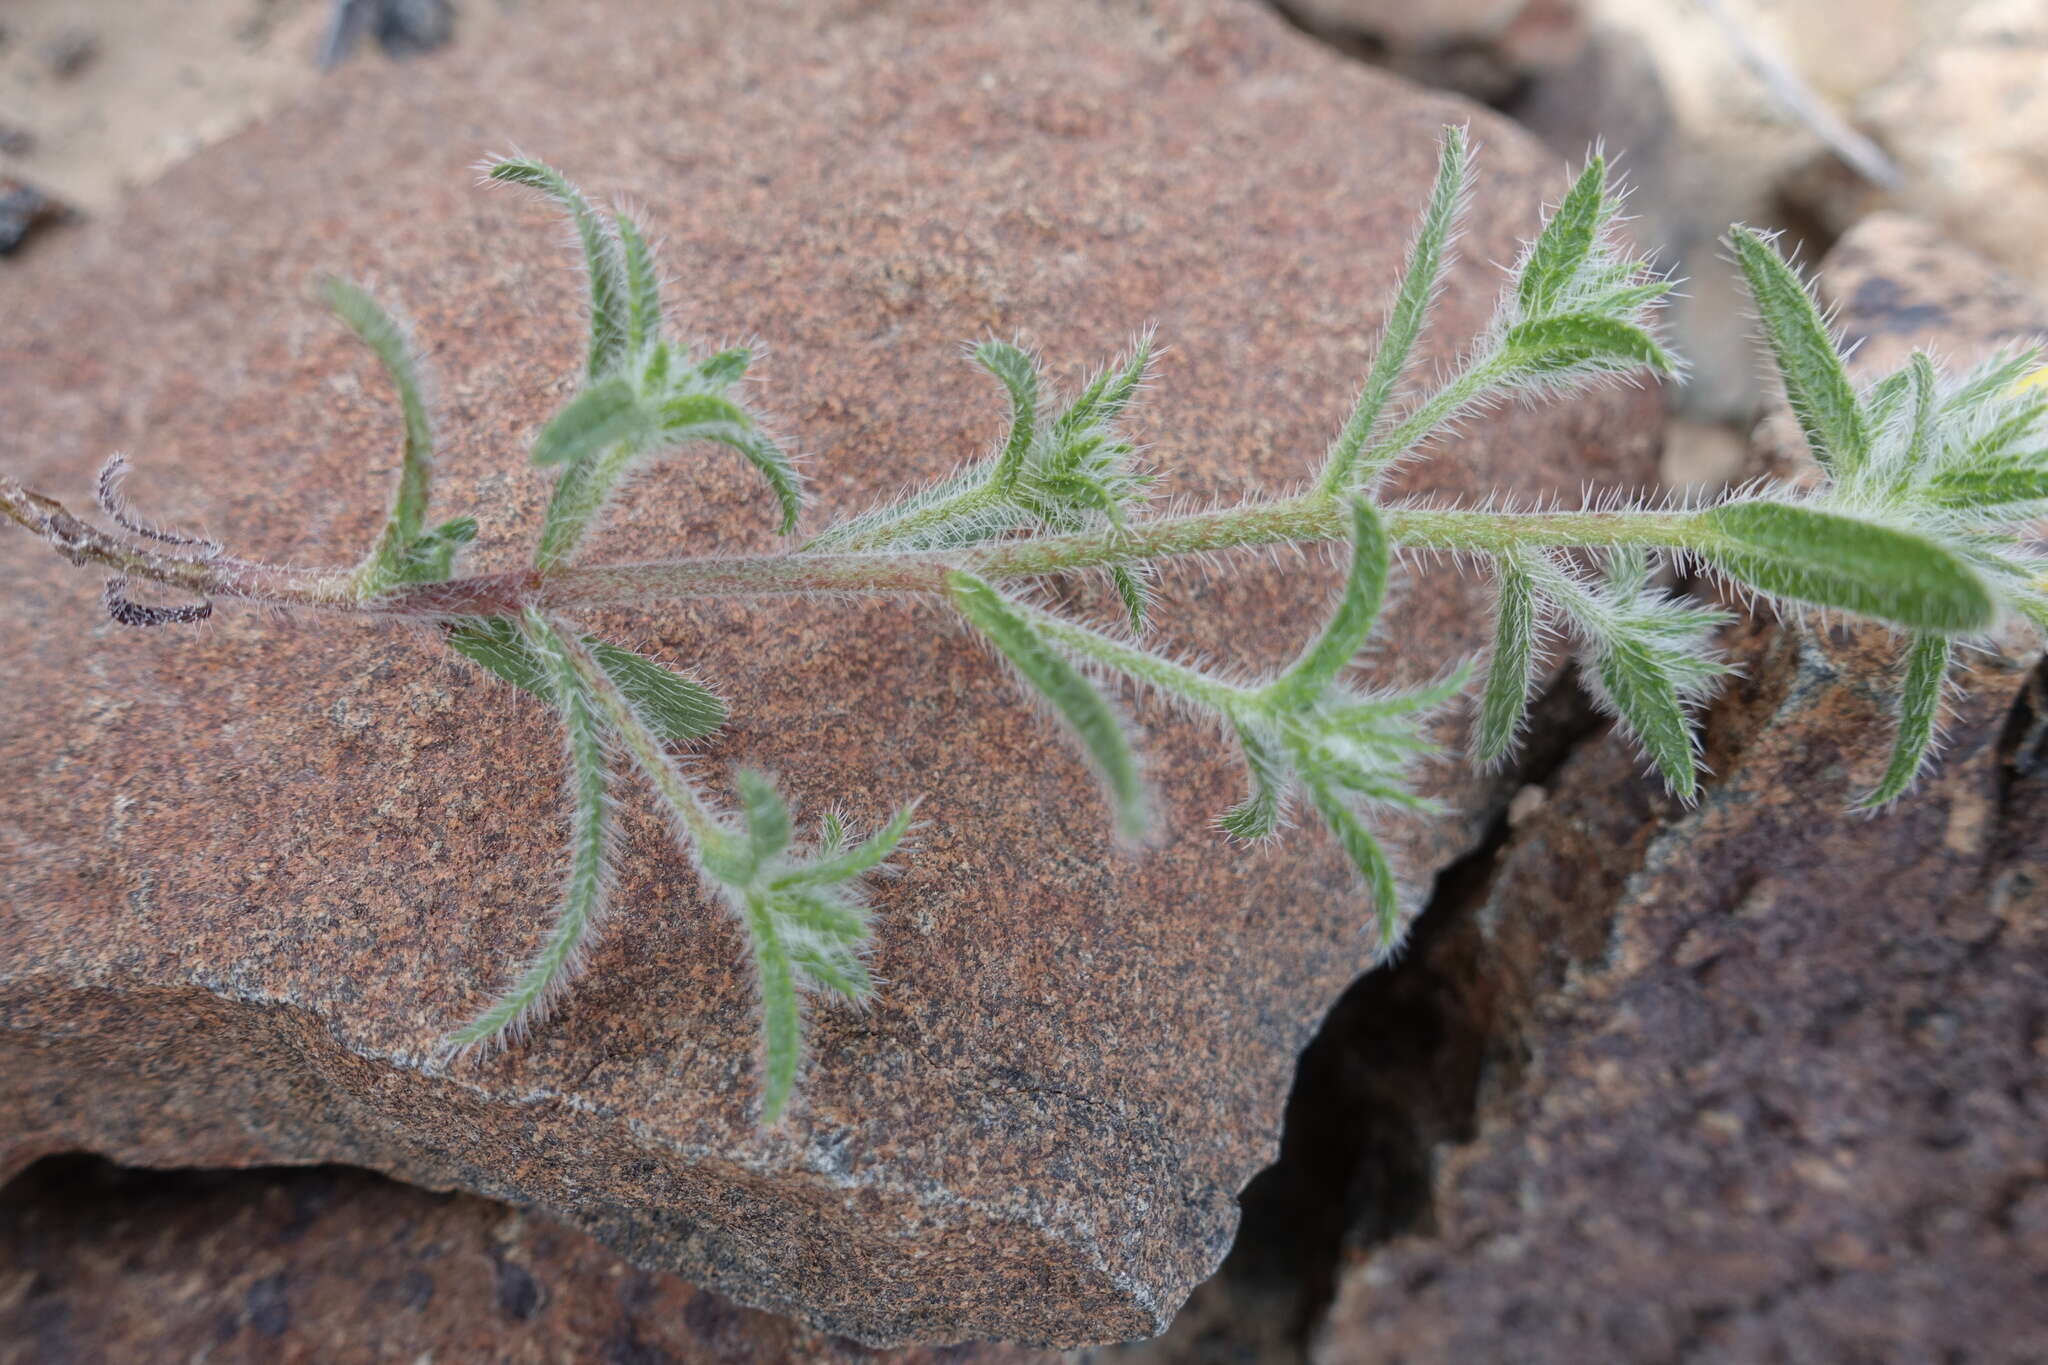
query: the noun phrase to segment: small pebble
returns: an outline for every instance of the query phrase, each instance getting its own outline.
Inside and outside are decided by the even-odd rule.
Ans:
[[[50,74],[61,80],[75,77],[85,70],[100,54],[97,36],[86,30],[71,30],[60,34],[46,45],[43,52],[44,63]]]

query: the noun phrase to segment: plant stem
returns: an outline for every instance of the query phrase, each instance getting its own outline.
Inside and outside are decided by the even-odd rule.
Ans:
[[[59,504],[0,479],[0,508],[70,559],[199,595],[251,599],[290,605],[350,608],[372,614],[434,617],[516,615],[528,608],[562,610],[703,597],[833,592],[941,594],[955,569],[996,582],[1256,546],[1345,540],[1351,531],[1342,500],[1314,492],[1148,521],[1096,532],[1000,541],[943,551],[860,553],[789,552],[752,556],[717,556],[490,574],[412,586],[364,601],[353,597],[346,572],[300,570],[223,558],[190,560],[143,550],[72,518]],[[1391,507],[1382,512],[1389,537],[1397,547],[1459,553],[1498,554],[1514,548],[1637,547],[1709,549],[1718,536],[1699,512],[1578,511],[1529,513]]]

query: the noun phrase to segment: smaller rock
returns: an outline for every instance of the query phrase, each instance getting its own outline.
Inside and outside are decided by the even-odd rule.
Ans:
[[[400,58],[414,56],[434,50],[450,42],[454,34],[454,13],[449,0],[385,0],[373,26],[381,50],[388,56]]]
[[[62,32],[48,42],[43,49],[43,64],[48,73],[59,80],[67,80],[78,76],[98,58],[100,50],[98,37],[88,30],[75,29]]]
[[[249,1362],[426,1360],[718,1361],[726,1365],[774,1365],[795,1359],[817,1365],[1050,1365],[1052,1355],[1018,1348],[969,1346],[878,1353],[636,1267],[580,1234],[533,1215],[466,1195],[433,1193],[342,1166],[237,1172],[133,1170],[74,1155],[41,1162],[0,1192],[0,1365],[92,1360]]]
[[[1660,462],[1660,477],[1667,490],[1684,494],[1713,494],[1727,487],[1741,475],[1750,457],[1748,440],[1735,429],[1725,424],[1676,419],[1666,425],[1663,453]]]
[[[12,253],[37,232],[63,220],[69,214],[65,206],[25,182],[6,176],[0,176],[0,256]]]
[[[1427,85],[1451,90],[1496,106],[1509,99],[1539,74],[1571,63],[1586,42],[1587,30],[1578,0],[1451,0],[1447,3],[1420,5],[1401,0],[1298,0],[1288,11],[1302,27],[1336,46]]]

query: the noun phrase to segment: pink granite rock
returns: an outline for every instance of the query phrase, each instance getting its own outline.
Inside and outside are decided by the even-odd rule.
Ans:
[[[1253,857],[1228,853],[1205,826],[1241,780],[1212,732],[1140,707],[1168,840],[1140,858],[1116,850],[1075,759],[985,656],[929,610],[898,604],[706,603],[597,621],[717,681],[735,718],[705,753],[708,772],[765,764],[813,814],[838,799],[861,819],[925,793],[923,844],[879,902],[881,1002],[866,1015],[820,1008],[800,1107],[774,1132],[754,1127],[754,1006],[735,931],[701,896],[651,814],[626,814],[621,911],[568,1004],[528,1046],[476,1068],[431,1061],[435,1039],[479,1005],[541,932],[558,872],[558,747],[545,717],[415,638],[349,623],[227,612],[189,634],[121,632],[97,614],[94,585],[22,537],[1,537],[0,642],[14,700],[0,719],[0,1165],[76,1148],[143,1165],[344,1162],[546,1210],[641,1264],[872,1343],[990,1337],[1065,1344],[1156,1333],[1229,1245],[1239,1188],[1271,1155],[1295,1053],[1372,945],[1361,896],[1335,850],[1306,830]],[[1136,9],[1036,0],[989,10],[915,3],[663,9],[601,2],[535,12],[523,46],[345,73],[309,103],[202,154],[67,247],[0,279],[0,407],[9,472],[71,496],[112,448],[136,457],[138,500],[267,558],[343,562],[370,536],[392,455],[392,417],[362,358],[304,297],[316,269],[364,275],[407,306],[439,377],[445,508],[481,516],[480,568],[521,563],[546,486],[522,451],[567,387],[578,356],[575,277],[554,222],[521,198],[477,190],[467,169],[480,153],[517,146],[638,203],[662,232],[686,329],[765,341],[762,399],[805,453],[823,507],[847,509],[982,450],[1003,420],[992,386],[957,358],[961,339],[1016,332],[1079,365],[1156,320],[1172,349],[1141,423],[1177,495],[1207,498],[1303,472],[1349,405],[1447,121],[1473,120],[1484,149],[1480,199],[1425,362],[1443,362],[1487,317],[1499,272],[1556,188],[1553,159],[1487,115],[1346,65],[1251,5],[1199,0]],[[1409,485],[1448,498],[1647,482],[1657,426],[1655,396],[1628,392],[1481,421]],[[1168,639],[1252,664],[1281,659],[1314,627],[1333,577],[1324,565],[1257,563],[1226,579],[1171,578]],[[592,553],[765,546],[763,495],[737,460],[664,466]],[[1452,574],[1396,585],[1380,677],[1417,681],[1484,644],[1483,587]],[[1503,793],[1449,761],[1431,778],[1449,813],[1389,827],[1413,897],[1474,838]]]

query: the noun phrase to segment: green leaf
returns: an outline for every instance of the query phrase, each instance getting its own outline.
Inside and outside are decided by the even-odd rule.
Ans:
[[[1276,833],[1283,808],[1286,773],[1283,762],[1272,743],[1249,726],[1239,722],[1234,727],[1245,759],[1250,781],[1250,792],[1245,800],[1218,817],[1217,825],[1225,834],[1247,841],[1261,840]]]
[[[1375,908],[1379,955],[1386,956],[1397,946],[1400,927],[1398,895],[1392,867],[1379,843],[1351,809],[1324,784],[1310,781],[1307,786],[1311,802],[1335,835],[1347,856],[1366,881]]]
[[[733,348],[716,353],[703,362],[698,368],[698,374],[705,384],[721,387],[729,386],[742,378],[752,362],[752,352],[745,348]]]
[[[816,984],[854,1001],[864,1000],[874,992],[872,978],[865,964],[858,955],[842,944],[813,942],[791,938],[788,945],[793,965]]]
[[[1538,317],[1550,311],[1571,285],[1593,248],[1605,209],[1606,167],[1603,156],[1594,155],[1541,232],[1523,269],[1518,288],[1520,306],[1525,317]]]
[[[721,729],[727,718],[727,708],[717,696],[700,683],[682,675],[671,668],[635,652],[585,637],[585,641],[602,667],[664,741],[683,746]]]
[[[748,894],[741,914],[756,966],[763,1025],[763,1068],[762,1126],[772,1126],[781,1118],[793,1089],[801,1053],[801,1013],[793,967],[787,947],[782,940],[778,920],[764,894]]]
[[[1037,633],[1028,620],[990,585],[972,575],[955,570],[946,577],[953,606],[1007,658],[1023,678],[1043,696],[1077,736],[1111,798],[1121,832],[1132,838],[1142,833],[1147,822],[1144,791],[1132,752],[1114,713],[1089,681]]]
[[[396,569],[396,581],[407,583],[443,582],[451,575],[455,553],[474,540],[480,529],[476,520],[470,517],[459,517],[450,520],[421,535],[412,542]]]
[[[400,404],[404,433],[399,479],[380,539],[358,571],[358,589],[368,596],[404,579],[402,563],[421,534],[431,495],[433,438],[418,362],[396,321],[365,291],[348,280],[329,276],[322,279],[322,288],[331,310],[375,356],[393,388]]]
[[[1591,312],[1553,315],[1518,324],[1506,333],[1502,361],[1515,372],[1532,376],[1553,374],[1589,365],[1629,367],[1643,366],[1661,374],[1670,374],[1674,368],[1669,356],[1649,331],[1620,319]]]
[[[615,214],[614,219],[623,257],[623,277],[628,301],[625,344],[628,354],[639,355],[648,345],[659,341],[663,317],[659,275],[649,246],[635,223],[625,214]]]
[[[1771,595],[1866,615],[1913,629],[1948,634],[1976,632],[1992,625],[1996,607],[1986,583],[1954,552],[1917,534],[1813,508],[1781,503],[1753,501],[1732,503],[1703,514],[1701,520],[1719,539],[1697,548],[1706,560],[1752,587]]]
[[[1818,462],[1838,477],[1852,476],[1866,461],[1871,446],[1868,428],[1833,340],[1813,300],[1797,276],[1765,237],[1748,228],[1732,228],[1728,239],[1746,279],[1792,409]]]
[[[1878,786],[1862,798],[1858,805],[1867,809],[1885,806],[1905,793],[1921,770],[1933,745],[1943,686],[1951,659],[1952,643],[1948,637],[1937,634],[1915,634],[1907,651],[1906,674],[1901,694],[1898,727],[1888,769]]]
[[[871,838],[849,849],[840,850],[836,846],[841,840],[831,838],[831,831],[837,827],[836,817],[829,816],[824,857],[776,878],[771,885],[779,890],[831,885],[849,880],[881,865],[896,849],[913,822],[916,807],[914,802],[900,809],[885,827]]]
[[[1353,559],[1342,598],[1321,635],[1287,671],[1264,689],[1265,699],[1278,711],[1298,710],[1317,698],[1353,660],[1369,636],[1383,600],[1390,564],[1390,546],[1380,517],[1369,502],[1354,497],[1351,506]]]
[[[609,832],[609,765],[605,751],[603,727],[587,690],[545,624],[532,623],[518,636],[528,658],[534,661],[547,694],[561,713],[566,734],[569,763],[568,785],[572,809],[569,874],[554,922],[542,946],[503,995],[445,1041],[457,1049],[496,1043],[539,1020],[580,968],[583,954],[607,908]]]
[[[760,431],[729,424],[706,423],[690,428],[691,438],[717,443],[738,452],[760,472],[770,485],[780,508],[779,532],[786,535],[793,530],[801,512],[802,498],[801,480],[792,461],[776,442]]]
[[[975,347],[973,358],[999,380],[1009,393],[1012,405],[1012,425],[1005,447],[997,458],[990,483],[998,492],[1006,494],[1016,485],[1035,440],[1039,381],[1038,367],[1026,353],[1012,343],[990,340]]]
[[[626,274],[618,243],[578,190],[561,173],[535,160],[507,159],[491,163],[487,173],[490,180],[533,188],[554,201],[569,214],[584,252],[590,295],[590,339],[586,375],[594,380],[610,372],[626,353],[626,339],[629,331]]]
[[[1510,751],[1527,705],[1536,656],[1536,617],[1534,584],[1526,571],[1506,557],[1499,562],[1500,584],[1494,642],[1478,718],[1475,755],[1481,762],[1494,762]]]
[[[1064,448],[1079,434],[1114,423],[1135,395],[1149,367],[1154,353],[1150,333],[1140,337],[1122,362],[1098,374],[1051,424],[1049,444],[1057,449]]]
[[[1942,469],[1926,485],[1925,496],[1936,506],[1959,511],[1988,511],[2026,508],[2048,501],[2048,451],[2029,458],[1996,461]]]
[[[587,636],[583,639],[608,675],[666,742],[684,745],[712,733],[724,724],[728,713],[722,701],[702,685],[653,660]],[[527,647],[515,624],[505,617],[473,619],[446,631],[448,645],[502,680],[545,698],[550,696],[540,662]]]
[[[638,446],[648,439],[655,426],[632,383],[620,376],[598,380],[578,393],[550,420],[536,439],[532,459],[539,466],[580,463],[611,447],[626,444]]]
[[[793,834],[793,820],[787,804],[765,776],[752,770],[742,769],[735,776],[753,859],[757,867],[764,864],[787,847]]]
[[[1377,475],[1379,469],[1357,470],[1357,463],[1408,365],[1409,359],[1444,271],[1449,246],[1469,181],[1470,158],[1467,134],[1462,127],[1447,127],[1443,131],[1437,174],[1423,220],[1409,250],[1406,266],[1364,386],[1348,419],[1327,453],[1321,485],[1327,491],[1340,491]]]
[[[1145,630],[1148,595],[1145,584],[1127,565],[1115,565],[1110,569],[1111,578],[1126,611],[1131,629],[1136,634],[1141,634]]]
[[[665,437],[676,440],[689,439],[693,427],[709,424],[727,424],[742,430],[751,430],[754,424],[751,416],[739,405],[721,395],[705,393],[690,393],[676,396],[661,403],[658,408],[659,420]]]
[[[1913,419],[1907,442],[1898,455],[1897,466],[1891,472],[1890,493],[1893,498],[1901,497],[1920,479],[1933,456],[1934,431],[1937,418],[1936,389],[1937,378],[1930,359],[1924,351],[1914,351],[1907,367],[1910,382]]]
[[[1595,663],[1600,683],[1624,725],[1652,759],[1675,796],[1690,801],[1698,790],[1692,732],[1680,698],[1678,680],[1672,673],[1668,656],[1631,635],[1613,634],[1597,642]]]

